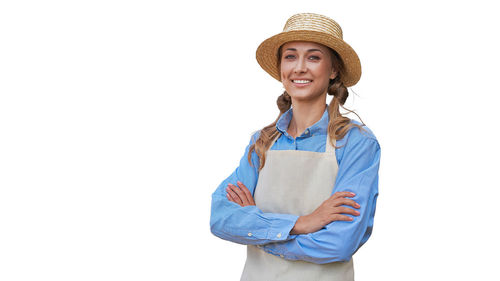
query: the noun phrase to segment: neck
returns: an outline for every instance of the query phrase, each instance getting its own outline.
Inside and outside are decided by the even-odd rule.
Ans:
[[[293,115],[288,128],[288,132],[291,136],[296,137],[302,134],[306,129],[314,124],[320,120],[323,115],[326,108],[326,104],[325,100],[318,100],[318,102],[310,103],[298,102],[292,101],[293,108],[292,106]]]

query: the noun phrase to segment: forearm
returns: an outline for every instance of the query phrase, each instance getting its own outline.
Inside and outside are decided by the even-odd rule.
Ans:
[[[307,216],[299,216],[297,220],[290,232],[291,235],[297,235],[310,233],[307,229],[305,225],[307,221]]]
[[[312,233],[307,234],[293,235],[292,239],[281,242],[268,243],[263,245],[258,245],[259,248],[267,253],[289,260],[298,261],[305,261],[317,264],[323,264],[337,262],[345,262],[350,260],[356,249],[352,251],[342,243],[338,243],[337,241],[328,239],[316,239]]]
[[[250,245],[261,245],[274,242],[284,242],[295,237],[290,235],[290,231],[296,223],[298,216],[286,214],[268,213],[263,212],[255,206],[250,206],[242,207],[235,203],[229,201],[226,197],[224,191],[218,189],[212,196],[212,205],[210,222],[211,232],[219,238],[241,244]]]
[[[363,202],[362,206],[361,215],[357,217],[353,217],[353,221],[335,221],[327,225],[323,228],[315,232],[297,235],[292,239],[282,242],[268,244],[262,247],[263,250],[271,254],[276,255],[289,260],[301,260],[319,264],[347,261],[351,259],[352,255],[365,243],[371,234],[376,201],[377,197],[375,193],[370,199]],[[302,216],[297,221],[296,227],[292,228],[291,234],[298,233],[303,231],[300,227],[300,223]]]

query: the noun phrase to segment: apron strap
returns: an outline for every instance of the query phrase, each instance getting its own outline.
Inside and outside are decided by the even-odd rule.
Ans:
[[[327,135],[327,139],[325,153],[330,153],[335,152],[335,147],[331,144],[330,140],[332,140],[334,145],[336,145],[336,140],[330,138],[330,134],[328,132]]]

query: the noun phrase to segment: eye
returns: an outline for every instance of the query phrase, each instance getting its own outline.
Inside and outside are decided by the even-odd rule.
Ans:
[[[313,55],[309,57],[309,59],[314,60],[320,60],[320,57],[318,56]]]
[[[290,55],[286,55],[285,54],[284,59],[293,59],[296,57],[294,55],[288,54]]]

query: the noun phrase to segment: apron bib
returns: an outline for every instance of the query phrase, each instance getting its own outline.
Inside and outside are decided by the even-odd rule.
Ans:
[[[257,185],[254,194],[255,205],[264,212],[292,214],[300,216],[312,213],[320,204],[331,196],[338,170],[338,165],[336,160],[335,149],[330,143],[330,136],[327,134],[326,152],[319,152],[292,150],[267,150],[266,155],[266,162],[259,174]],[[353,260],[346,262],[337,262],[325,264],[319,264],[303,261],[291,261],[265,252],[257,246],[248,245],[246,262],[240,281],[298,281],[311,280],[320,281],[327,280],[331,281],[335,280],[350,281],[354,280]],[[277,135],[272,144],[278,139],[281,134]]]

